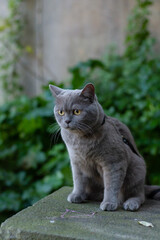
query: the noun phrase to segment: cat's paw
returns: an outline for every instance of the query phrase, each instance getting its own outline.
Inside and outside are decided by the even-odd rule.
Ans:
[[[118,204],[115,202],[109,202],[103,201],[100,205],[100,209],[104,211],[114,211],[118,208]]]
[[[124,210],[133,211],[137,211],[139,209],[140,205],[139,201],[138,201],[134,199],[129,199],[125,202],[124,202],[123,206]]]
[[[84,202],[84,197],[75,193],[71,193],[70,195],[69,193],[67,200],[69,201],[67,202],[76,203],[80,203]]]

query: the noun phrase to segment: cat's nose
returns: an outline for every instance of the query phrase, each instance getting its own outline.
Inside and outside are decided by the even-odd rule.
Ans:
[[[68,124],[72,121],[68,119],[64,121],[67,123]]]

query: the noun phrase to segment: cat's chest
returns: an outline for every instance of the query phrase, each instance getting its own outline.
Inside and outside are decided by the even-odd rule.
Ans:
[[[87,138],[79,136],[73,134],[71,135],[62,133],[62,137],[67,147],[71,162],[77,165],[79,169],[81,169],[86,176],[100,176],[102,175],[101,158],[99,153],[99,149],[98,145],[101,145],[101,141],[96,138]]]
[[[72,136],[66,139],[66,137],[64,140],[69,151],[70,152],[72,152],[74,154],[80,154],[82,156],[86,156],[88,152],[90,152],[91,151],[94,144],[93,143],[93,142],[88,140]]]
[[[76,155],[77,157],[86,158],[84,159],[88,158],[88,159],[92,157],[93,150],[95,150],[95,140],[93,139],[87,138],[72,134],[67,134],[62,132],[62,137],[66,145],[70,156],[72,156]]]

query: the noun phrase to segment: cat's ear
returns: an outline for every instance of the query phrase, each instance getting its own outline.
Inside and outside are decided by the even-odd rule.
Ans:
[[[93,84],[90,83],[86,85],[83,89],[81,93],[82,96],[89,99],[92,103],[93,102],[95,97],[95,89]]]
[[[49,87],[51,92],[54,97],[58,97],[56,96],[59,95],[63,90],[60,88],[56,86],[49,84]]]

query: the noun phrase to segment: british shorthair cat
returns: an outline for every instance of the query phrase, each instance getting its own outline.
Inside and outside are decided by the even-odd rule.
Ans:
[[[116,210],[120,205],[126,210],[134,211],[138,209],[145,200],[145,195],[160,200],[160,187],[156,186],[145,186],[146,166],[143,157],[140,155],[130,131],[127,126],[116,119],[105,115],[102,107],[99,103],[95,94],[95,89],[92,84],[88,84],[81,90],[65,90],[50,84],[50,89],[56,100],[54,111],[55,118],[61,129],[61,134],[67,148],[70,157],[74,187],[72,193],[69,194],[68,201],[72,203],[81,203],[87,200],[92,200],[101,201],[100,208],[107,211]]]

